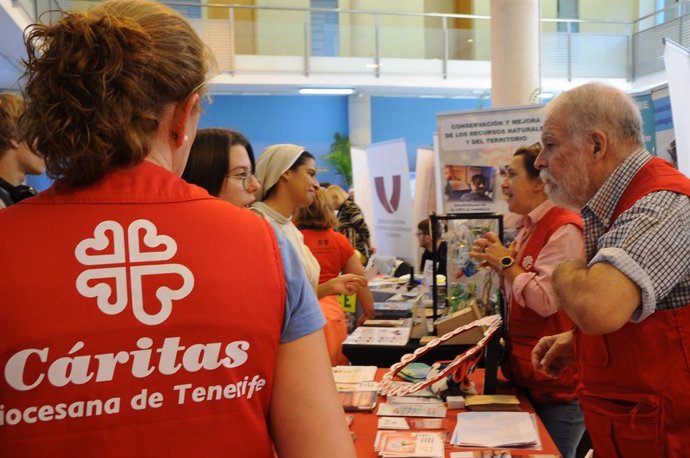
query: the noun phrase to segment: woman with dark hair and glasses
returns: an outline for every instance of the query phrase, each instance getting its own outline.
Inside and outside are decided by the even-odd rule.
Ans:
[[[541,149],[538,143],[517,150],[507,166],[501,187],[510,211],[522,216],[517,225],[517,238],[506,248],[493,232],[476,240],[470,255],[499,273],[502,278],[502,286],[508,309],[508,322],[507,356],[502,365],[503,371],[513,384],[526,390],[538,414],[564,457],[573,457],[584,430],[584,420],[575,392],[578,378],[575,370],[563,373],[557,378],[550,378],[534,370],[531,363],[531,351],[541,337],[567,331],[574,325],[564,312],[558,308],[551,283],[551,275],[558,264],[567,259],[584,259],[584,242],[580,215],[568,209],[557,207],[548,199],[544,184],[534,163]]]
[[[207,190],[210,194],[239,207],[247,207],[256,200],[255,193],[259,190],[261,185],[253,174],[255,161],[252,146],[243,134],[227,129],[215,128],[199,129],[193,143],[188,161],[182,176],[187,182],[197,185]]]

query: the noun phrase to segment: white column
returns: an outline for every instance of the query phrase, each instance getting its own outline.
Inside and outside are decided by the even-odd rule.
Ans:
[[[358,92],[348,97],[348,110],[349,132],[349,138],[352,146],[357,147],[364,148],[372,143],[371,128],[371,104],[370,95],[362,92]]]
[[[539,0],[491,0],[491,19],[492,107],[498,107],[522,105],[536,102],[530,99],[540,88],[540,20]]]

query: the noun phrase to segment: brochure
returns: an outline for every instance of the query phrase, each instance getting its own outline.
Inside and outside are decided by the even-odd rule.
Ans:
[[[346,412],[359,411],[372,411],[376,405],[378,396],[375,391],[357,391],[353,392],[339,392],[339,394],[343,407]]]
[[[407,418],[407,422],[412,429],[443,429],[443,418]]]
[[[404,327],[389,328],[379,327],[364,327],[360,326],[353,331],[353,333],[348,336],[343,343],[351,345],[394,346],[404,346],[408,343],[410,335],[410,327]]]
[[[398,318],[396,319],[368,319],[362,323],[363,326],[376,327],[398,327],[406,325],[406,319],[402,318]]]
[[[388,396],[386,399],[388,404],[418,404],[433,405],[444,406],[444,401],[438,398],[433,398],[418,396]]]
[[[382,430],[386,429],[395,430],[405,430],[410,429],[410,425],[408,423],[405,418],[399,417],[379,417],[378,420],[378,429]]]
[[[469,395],[465,397],[465,406],[468,410],[475,411],[520,411],[520,403],[517,397],[513,395]]]
[[[443,458],[445,450],[443,438],[442,434],[430,432],[383,431],[378,431],[375,443],[375,449],[382,458],[407,457],[432,458]]]
[[[378,422],[378,429],[382,429],[405,430],[409,429],[422,430],[428,430],[443,429],[443,418],[414,418],[392,417],[379,417]]]
[[[453,445],[469,447],[487,447],[491,448],[504,447],[514,448],[523,447],[532,447],[540,444],[538,432],[531,414],[527,412],[462,412],[457,415],[457,423],[451,439]]]
[[[447,410],[445,406],[439,405],[426,405],[404,404],[395,404],[386,403],[380,404],[377,414],[379,416],[393,416],[418,417],[445,418]]]
[[[336,383],[336,390],[340,392],[343,391],[371,391],[378,392],[379,388],[379,382],[369,381],[371,382],[346,383]]]
[[[331,369],[336,383],[354,383],[374,381],[377,368],[376,366],[336,366]]]

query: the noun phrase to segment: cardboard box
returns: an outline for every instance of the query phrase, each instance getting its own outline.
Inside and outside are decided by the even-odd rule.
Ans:
[[[468,324],[482,317],[475,302],[471,302],[469,306],[437,320],[435,324],[436,332],[437,336],[441,336],[460,327]],[[485,327],[476,327],[444,342],[443,345],[474,345],[484,336]]]

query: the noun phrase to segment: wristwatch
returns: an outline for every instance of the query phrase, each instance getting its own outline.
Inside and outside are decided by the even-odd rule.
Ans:
[[[505,256],[500,259],[499,263],[500,263],[502,269],[504,270],[510,267],[515,263],[515,259],[513,257],[509,256]]]

